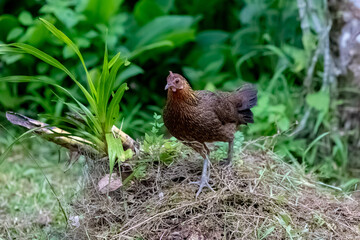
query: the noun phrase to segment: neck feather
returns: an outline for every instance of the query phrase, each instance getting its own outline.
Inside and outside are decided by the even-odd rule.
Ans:
[[[169,89],[168,92],[168,102],[173,102],[177,104],[182,103],[180,102],[186,103],[191,105],[196,104],[197,100],[197,98],[195,92],[191,87],[187,85],[184,89],[178,90],[175,92]]]

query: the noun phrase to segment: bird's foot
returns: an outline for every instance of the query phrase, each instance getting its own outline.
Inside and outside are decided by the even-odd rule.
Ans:
[[[204,187],[208,187],[211,191],[215,192],[213,188],[210,185],[208,181],[209,181],[209,177],[205,176],[202,176],[201,180],[200,181],[192,182],[188,183],[190,184],[194,184],[199,185],[199,188],[196,194],[196,199],[202,191],[202,190]]]
[[[223,159],[223,160],[219,162],[219,165],[226,167],[226,166],[230,166],[232,161],[230,160],[232,159],[227,158]]]

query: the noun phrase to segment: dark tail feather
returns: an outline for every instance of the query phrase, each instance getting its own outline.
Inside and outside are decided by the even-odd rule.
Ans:
[[[253,123],[254,123],[253,114],[251,110],[249,109],[245,109],[247,110],[238,111],[239,115],[240,121],[242,124]]]
[[[247,84],[235,91],[235,95],[236,107],[238,112],[239,120],[241,124],[253,123],[254,122],[253,118],[253,114],[250,109],[255,106],[256,106],[257,102],[257,91],[256,89],[253,85]]]

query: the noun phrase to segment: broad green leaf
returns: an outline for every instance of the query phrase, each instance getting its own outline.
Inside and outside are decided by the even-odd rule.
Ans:
[[[198,60],[198,66],[205,72],[214,74],[219,72],[223,66],[225,62],[225,57],[221,50],[214,50],[213,51],[209,51],[201,56]]]
[[[157,40],[165,40],[170,41],[172,42],[174,46],[179,46],[188,42],[196,40],[195,39],[196,32],[195,29],[184,29],[182,30],[178,30],[165,35]]]
[[[281,131],[286,131],[288,130],[290,126],[290,122],[288,118],[285,116],[283,117],[279,120],[277,124]]]
[[[158,3],[154,0],[141,0],[136,3],[136,4],[134,8],[134,12],[133,13],[136,20],[142,25],[147,23],[156,18],[165,14],[165,11],[162,10]]]
[[[215,45],[223,44],[229,37],[229,33],[224,31],[218,30],[205,30],[207,31],[203,31],[197,34],[196,39],[196,41],[200,46],[205,47],[209,47]]]
[[[269,51],[273,54],[276,55],[287,63],[289,63],[288,57],[285,54],[283,50],[283,49],[280,48],[274,45],[267,45],[264,47],[260,47],[261,49],[263,48]]]
[[[164,12],[167,13],[174,7],[174,4],[175,0],[155,0],[155,1]]]
[[[250,24],[252,20],[253,21],[256,21],[258,17],[260,17],[266,10],[266,4],[261,2],[253,2],[255,3],[250,3],[246,4],[244,8],[243,7],[239,13],[239,19],[242,24]]]
[[[305,69],[308,63],[308,58],[306,53],[303,49],[288,45],[284,45],[282,48],[287,55],[289,55],[294,63],[292,69],[293,67],[293,71],[297,73]]]
[[[18,20],[13,15],[7,14],[3,14],[1,15],[0,16],[0,24],[1,28],[0,35],[0,39],[1,41],[5,41],[8,35],[12,30],[13,29],[19,26]]]
[[[204,72],[202,70],[189,67],[183,67],[182,69],[185,75],[188,79],[192,80],[192,82],[196,82],[197,80],[201,79],[201,78],[204,74]]]
[[[122,83],[128,79],[135,76],[139,74],[143,74],[144,72],[144,70],[138,66],[134,64],[131,64],[130,66],[126,68],[122,71],[121,71],[116,79],[114,84],[114,88],[118,88],[120,85]]]
[[[47,1],[47,4],[42,7],[39,11],[39,12],[43,13],[52,14],[56,16],[66,27],[70,29],[77,25],[80,20],[84,20],[85,18],[86,17],[81,14],[79,14],[72,9],[71,8],[70,9],[68,4],[63,4],[67,2],[70,3],[70,1]]]
[[[33,24],[27,28],[27,29],[23,35],[22,35],[18,41],[19,42],[25,42],[35,47],[40,46],[42,46],[48,39],[50,35],[49,31],[48,31],[40,21],[36,20],[35,19],[34,24]]]
[[[308,33],[303,33],[302,40],[303,45],[305,50],[307,53],[311,53],[312,51],[316,49],[317,45],[317,36],[314,34],[310,32],[306,32]]]
[[[195,18],[190,16],[180,16],[172,15],[170,16],[164,16],[158,17],[141,28],[135,33],[134,37],[129,40],[130,47],[134,50],[159,41],[165,41],[164,36],[168,34],[175,34],[176,32],[180,32],[190,28],[195,22]]]
[[[23,34],[24,30],[24,29],[20,27],[15,27],[17,28],[12,29],[9,33],[6,39],[7,41],[11,41],[16,39],[21,35]]]
[[[62,52],[64,59],[69,59],[75,56],[77,54],[67,45],[66,44],[63,48],[63,52]]]
[[[152,50],[157,48],[166,47],[173,47],[174,45],[171,41],[165,40],[166,41],[162,41],[147,45],[143,47],[141,47],[137,49],[130,54],[129,59],[131,59],[135,58],[139,55],[146,51]]]
[[[111,17],[116,13],[117,13],[123,1],[124,0],[105,0],[107,1],[99,0],[88,0],[85,8],[83,12],[87,17],[89,22],[93,24],[94,25],[100,23],[108,23]]]
[[[328,93],[324,91],[320,91],[316,93],[308,94],[306,97],[306,101],[308,105],[316,109],[317,110],[324,112],[327,112],[329,108],[330,104],[330,98],[329,93]]]
[[[22,11],[19,16],[19,22],[24,25],[27,26],[29,26],[33,24],[33,19],[31,13],[27,11]]]

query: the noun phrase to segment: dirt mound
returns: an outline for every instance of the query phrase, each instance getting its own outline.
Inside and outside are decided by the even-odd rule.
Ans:
[[[283,162],[270,152],[264,153],[254,153],[246,152],[241,154],[237,163],[230,167],[223,167],[216,163],[211,164],[211,177],[215,192],[205,189],[198,199],[194,199],[198,186],[188,183],[199,179],[203,162],[194,155],[177,161],[169,167],[155,163],[148,167],[146,177],[140,180],[133,181],[129,186],[115,192],[109,193],[109,197],[100,194],[96,189],[96,184],[102,174],[109,170],[105,165],[95,166],[96,171],[92,174],[84,197],[73,204],[73,216],[78,216],[80,225],[69,230],[69,238],[78,239],[200,239],[351,239],[360,239],[360,207],[358,202],[339,191],[320,186],[314,179],[306,175],[300,170]]]

